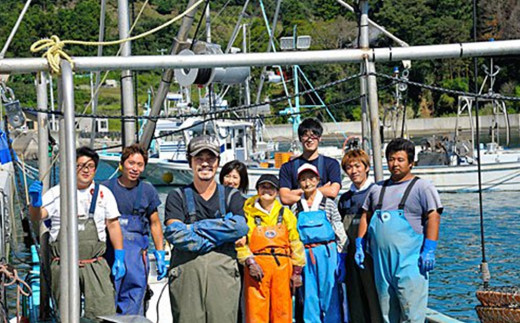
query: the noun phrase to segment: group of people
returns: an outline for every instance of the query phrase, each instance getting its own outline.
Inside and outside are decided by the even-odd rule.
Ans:
[[[93,150],[84,147],[77,149],[78,201],[78,224],[80,248],[80,287],[84,297],[84,316],[93,320],[99,315],[123,314],[144,315],[149,267],[147,251],[150,233],[155,246],[158,280],[168,275],[171,309],[174,322],[292,322],[294,317],[297,322],[424,322],[428,295],[428,272],[433,269],[442,207],[439,195],[432,184],[413,175],[414,144],[406,139],[394,139],[388,145],[385,153],[391,178],[375,184],[369,176],[370,160],[367,153],[359,149],[346,151],[340,165],[335,159],[318,154],[323,129],[319,121],[309,118],[300,123],[298,134],[303,150],[301,155],[282,165],[278,176],[271,174],[262,175],[255,183],[256,195],[247,198],[249,183],[246,166],[236,160],[225,164],[220,171],[220,184],[215,179],[220,161],[220,146],[216,138],[206,135],[193,138],[187,146],[187,159],[193,174],[193,183],[173,189],[165,201],[164,234],[157,210],[160,203],[157,191],[139,178],[148,160],[147,152],[136,143],[124,149],[120,165],[121,176],[101,184],[93,181],[99,158]],[[41,182],[35,182],[30,188],[31,202],[30,213],[34,220],[50,220],[50,237],[52,249],[52,290],[59,299],[59,234],[60,228],[59,185],[42,195]],[[350,189],[338,198],[341,187],[341,167],[352,182]],[[172,247],[169,269],[166,265],[163,236]]]

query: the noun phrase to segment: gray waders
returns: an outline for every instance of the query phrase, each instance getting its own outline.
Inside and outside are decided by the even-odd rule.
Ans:
[[[233,323],[237,322],[240,291],[241,286],[240,275],[238,267],[235,247],[233,243],[229,243],[217,248],[206,254],[199,254],[173,249],[169,274],[169,288],[173,322],[178,323]],[[190,215],[190,223],[195,215],[195,204],[192,193],[185,189],[186,201]],[[225,197],[223,186],[218,185],[220,213],[225,215]]]
[[[106,243],[99,240],[98,235],[97,228],[93,219],[99,186],[96,184],[88,217],[78,219],[79,260],[79,270],[80,290],[84,297],[84,317],[95,320],[97,316],[104,315],[111,315],[115,314],[115,294],[113,285],[110,279],[110,269],[106,261],[103,257],[106,249]],[[59,305],[60,291],[60,264],[59,259],[60,255],[59,240],[60,230],[57,241],[50,243],[52,256],[51,271],[51,288]]]

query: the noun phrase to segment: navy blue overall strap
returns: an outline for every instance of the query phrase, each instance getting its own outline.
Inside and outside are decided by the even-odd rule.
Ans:
[[[299,200],[296,204],[298,213],[303,212],[304,210],[303,205],[301,200]]]
[[[419,177],[414,177],[411,182],[410,182],[403,195],[402,199],[399,204],[398,209],[403,210],[405,205],[405,203],[412,189],[415,184],[419,179]]]
[[[325,175],[326,175],[325,167],[324,162],[325,164],[324,157],[320,154],[318,157],[318,170],[320,178],[320,182],[322,185],[326,183],[327,183],[328,179]]]
[[[380,210],[382,207],[383,200],[386,188],[388,185],[390,181],[390,179],[388,179],[384,181],[380,192],[379,199],[379,200],[376,206],[375,210]]]
[[[143,184],[140,180],[137,185],[137,195],[134,201],[133,212],[134,215],[139,215],[140,213],[139,208],[140,210],[140,205],[144,183]]]
[[[404,209],[405,203],[411,191],[411,190],[419,178],[419,177],[415,176],[412,180],[407,187],[399,204],[398,209],[400,210]],[[388,179],[384,181],[379,197],[379,200],[377,205],[376,206],[376,210],[378,210],[382,209],[382,205],[385,191],[390,181],[390,179]]]
[[[95,183],[94,191],[89,210],[89,218],[93,218],[95,212],[97,200],[98,195],[100,186],[98,183]]]
[[[319,206],[320,206],[321,209],[325,210],[326,208],[327,197],[323,195],[322,198],[322,199]]]
[[[283,216],[285,207],[281,207],[279,211],[279,213],[277,219],[277,223],[278,225],[283,223]],[[261,217],[259,216],[255,216],[255,225],[257,226],[261,226]]]
[[[219,203],[219,209],[222,217],[224,217],[226,213],[226,203],[225,188],[223,185],[217,184]]]
[[[283,216],[285,207],[282,206],[279,212],[277,220],[277,224],[279,225],[283,223]]]
[[[186,202],[188,210],[188,215],[189,213],[190,217],[196,216],[196,209],[194,196],[193,189],[190,187],[185,187],[184,189],[184,193],[186,197]],[[217,191],[219,202],[219,208],[222,218],[226,213],[226,203],[225,188],[223,185],[217,184]]]
[[[186,198],[186,203],[188,211],[188,213],[191,217],[196,215],[196,211],[195,202],[193,194],[193,189],[190,187],[185,187],[184,190],[184,194]]]

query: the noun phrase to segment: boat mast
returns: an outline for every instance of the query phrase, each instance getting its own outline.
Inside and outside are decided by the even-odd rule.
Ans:
[[[95,71],[95,77],[94,92],[92,102],[92,114],[96,116],[97,110],[99,93],[100,75],[101,71]],[[105,24],[106,0],[101,0],[100,16],[99,29],[99,35],[98,40],[100,43],[104,41]],[[90,145],[91,148],[95,148],[94,147],[95,136],[97,132],[96,130],[97,120],[96,118],[92,118],[91,128]],[[98,45],[97,56],[101,57],[103,53],[103,44]]]
[[[172,68],[167,68],[163,72],[159,86],[156,93],[150,113],[150,116],[155,116],[159,115],[162,105],[167,94],[174,75],[174,72]],[[184,17],[176,37],[175,37],[170,50],[170,55],[175,55],[180,51],[182,43],[186,42],[188,31],[190,30],[194,20],[196,9],[195,9],[189,14]],[[142,146],[148,150],[155,130],[156,120],[149,119],[144,128],[143,133],[140,139]],[[198,0],[190,0],[186,8],[192,7]]]
[[[361,63],[361,72],[365,71],[369,74],[365,77],[361,78],[361,95],[367,94],[369,115],[370,119],[370,127],[372,146],[372,153],[375,181],[383,181],[382,156],[381,139],[379,130],[380,126],[378,105],[377,84],[376,76],[372,74],[376,72],[376,71],[374,62],[369,62],[367,58],[364,62]],[[369,49],[368,9],[369,5],[367,0],[360,0],[359,5],[361,12],[360,22],[359,26],[360,30],[360,49]],[[364,133],[366,127],[362,127]],[[366,90],[366,94],[362,92]],[[362,103],[364,100],[362,97]]]

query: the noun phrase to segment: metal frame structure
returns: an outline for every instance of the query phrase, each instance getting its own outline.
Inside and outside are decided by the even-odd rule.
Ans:
[[[298,52],[207,55],[202,59],[197,56],[133,56],[123,57],[109,56],[101,58],[97,57],[74,57],[74,71],[122,70],[132,70],[216,67],[316,64],[380,62],[485,56],[516,55],[520,54],[520,40],[450,44],[444,45],[416,46],[401,48],[389,48],[330,50]],[[61,285],[60,309],[62,322],[79,322],[80,298],[79,287],[78,262],[77,193],[74,115],[74,90],[73,69],[68,61],[62,60],[59,87],[59,101],[63,116],[60,121],[60,165],[65,165],[60,170],[61,217],[62,233],[60,238],[61,254],[61,263],[66,265],[61,266],[61,281],[69,283]],[[47,62],[44,58],[11,58],[9,59],[0,59],[0,73],[29,73],[50,71]],[[377,99],[376,86],[367,86],[373,121],[377,119]],[[375,75],[371,74],[368,81],[375,83]],[[381,151],[374,144],[374,152]],[[38,95],[42,95],[43,91],[38,91]],[[372,67],[367,72],[373,73]]]

